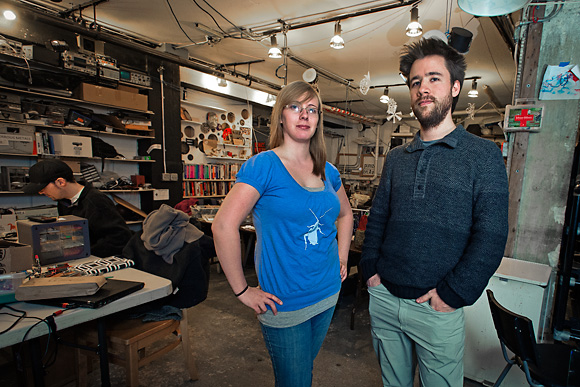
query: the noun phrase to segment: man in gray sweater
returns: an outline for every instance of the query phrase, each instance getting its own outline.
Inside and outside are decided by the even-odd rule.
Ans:
[[[501,152],[493,142],[474,136],[452,121],[452,113],[464,79],[466,63],[462,55],[439,39],[423,39],[405,47],[400,58],[400,70],[407,79],[412,108],[422,128],[410,143],[392,149],[387,155],[379,186],[374,198],[366,230],[361,262],[363,274],[369,288],[371,324],[373,344],[381,366],[384,386],[413,386],[413,352],[416,353],[422,386],[463,386],[464,316],[462,307],[473,304],[481,294],[502,259],[508,230],[508,182]]]

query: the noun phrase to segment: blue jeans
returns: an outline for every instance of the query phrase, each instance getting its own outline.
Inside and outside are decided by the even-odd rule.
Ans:
[[[273,366],[276,387],[310,387],[312,382],[313,363],[321,347],[328,330],[335,308],[331,307],[325,311],[298,325],[286,328],[274,328],[260,324],[267,349],[270,355]]]

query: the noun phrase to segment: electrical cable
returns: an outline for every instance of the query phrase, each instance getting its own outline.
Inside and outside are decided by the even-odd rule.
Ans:
[[[166,0],[166,2],[170,9],[170,11],[172,15],[178,26],[187,38],[187,39],[193,43],[197,43],[192,39],[191,39],[187,33],[186,33],[178,19],[174,12],[169,0]]]
[[[266,30],[271,29],[270,25],[271,26],[277,25],[281,21],[285,23],[291,24],[297,20],[306,19],[317,16],[322,15],[328,15],[329,11],[324,11],[311,14],[299,16],[282,20],[278,20],[276,23],[274,22],[255,26],[249,29],[254,31],[257,30]],[[361,3],[357,4],[340,8],[336,8],[331,11],[335,12],[342,11],[351,8],[358,7],[363,5],[372,4],[378,1],[368,1]],[[407,11],[404,12],[407,13]]]
[[[1,312],[0,311],[0,315],[6,315],[14,317],[17,317],[17,320],[11,325],[0,333],[0,335],[9,331],[15,326],[22,320],[27,317],[27,312],[25,311],[19,310],[12,307],[6,304],[2,304],[1,306],[2,308],[6,308],[12,310],[12,311],[20,313],[20,315],[16,315],[11,313]]]
[[[46,347],[41,359],[43,369],[48,367],[54,364],[57,358],[58,346],[57,327],[54,318],[55,317],[61,314],[67,309],[73,309],[71,308],[62,309],[53,313],[45,318],[41,318],[33,316],[27,316],[27,311],[20,310],[6,304],[2,304],[0,307],[9,309],[20,314],[16,314],[5,312],[0,312],[0,315],[6,315],[15,317],[18,319],[9,327],[0,333],[0,335],[10,330],[25,318],[28,319],[39,320],[29,327],[25,333],[21,341],[21,344],[25,342],[28,336],[33,329],[41,323],[46,323],[48,330],[48,337]],[[18,351],[15,355],[18,369],[22,371],[22,350],[23,346],[21,345]],[[53,352],[49,354],[50,342],[54,336],[55,348]]]
[[[498,75],[500,78],[504,86],[509,93],[513,90],[509,88],[502,76],[500,72],[496,62],[493,56],[492,49],[491,51],[490,47],[485,30],[480,22],[481,31],[482,31],[485,42],[489,53],[489,57],[490,57]]]
[[[222,29],[222,28],[215,18],[208,11],[204,9],[198,4],[196,0],[192,0],[198,8],[208,15],[214,22],[220,31],[222,31],[226,37],[233,37],[228,33]],[[219,15],[231,24],[237,29],[239,28],[236,26],[227,19],[212,6],[207,1],[203,1]]]

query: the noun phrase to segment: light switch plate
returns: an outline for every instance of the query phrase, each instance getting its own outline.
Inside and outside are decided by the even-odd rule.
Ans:
[[[153,200],[154,199],[155,201],[164,200],[169,200],[169,190],[167,189],[155,189],[153,194],[154,194]]]

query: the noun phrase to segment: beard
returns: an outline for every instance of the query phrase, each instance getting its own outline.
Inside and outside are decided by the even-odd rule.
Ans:
[[[452,106],[453,99],[450,92],[443,100],[437,100],[435,97],[429,96],[416,101],[412,108],[414,113],[421,125],[422,129],[427,130],[438,126],[446,117]],[[419,103],[426,99],[433,101],[433,105],[432,108],[422,109],[419,105]]]

